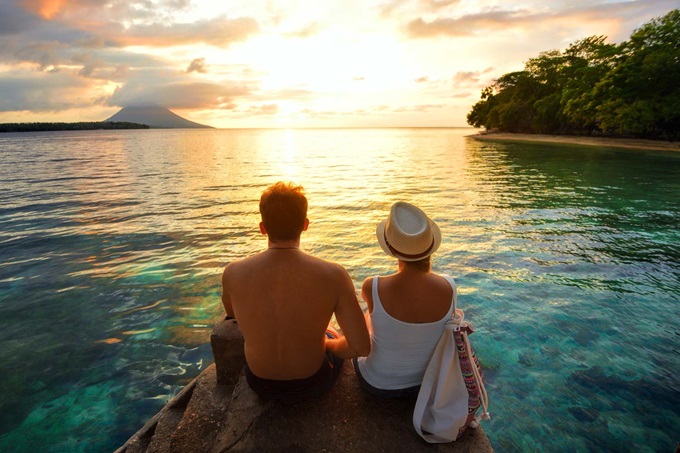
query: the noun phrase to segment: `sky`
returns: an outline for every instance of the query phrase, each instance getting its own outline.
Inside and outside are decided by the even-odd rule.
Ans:
[[[188,119],[218,128],[282,127],[466,127],[466,115],[480,98],[481,90],[503,74],[522,69],[526,61],[544,51],[565,49],[573,42],[594,35],[604,35],[613,43],[623,42],[641,25],[678,7],[677,0],[603,1],[599,0],[286,0],[0,0],[0,122],[40,122],[103,121],[125,106],[160,105]]]

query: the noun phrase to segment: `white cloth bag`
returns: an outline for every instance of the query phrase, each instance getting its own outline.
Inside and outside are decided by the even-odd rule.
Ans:
[[[459,431],[466,423],[468,419],[468,400],[469,396],[460,367],[459,356],[454,337],[454,332],[459,331],[463,326],[464,312],[456,308],[454,315],[447,322],[443,333],[434,351],[425,373],[416,403],[413,415],[414,428],[423,439],[431,443],[441,443],[454,441],[458,436]],[[488,418],[486,393],[480,376],[475,373],[477,384],[480,390],[483,409],[483,418]],[[472,352],[467,339],[467,334],[463,333],[464,340],[470,360],[472,360]],[[472,422],[470,427],[475,427],[476,422]],[[473,362],[473,369],[477,369]]]

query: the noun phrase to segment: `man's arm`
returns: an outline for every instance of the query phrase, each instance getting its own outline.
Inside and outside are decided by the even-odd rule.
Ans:
[[[338,339],[326,339],[326,348],[335,355],[342,358],[352,358],[360,356],[366,356],[370,351],[370,340],[363,313],[359,305],[351,278],[343,268],[339,266],[340,270],[339,295],[338,302],[335,309],[335,315],[339,325],[344,335]]]
[[[229,293],[228,286],[228,275],[229,265],[227,265],[223,273],[222,280],[222,302],[226,313],[228,318],[235,318],[235,317]]]
[[[372,313],[373,309],[372,291],[373,281],[373,277],[369,277],[364,280],[361,290],[362,299],[367,303],[368,313]]]

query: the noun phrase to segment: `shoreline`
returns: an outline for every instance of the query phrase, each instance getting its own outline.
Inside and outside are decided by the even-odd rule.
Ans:
[[[658,141],[653,140],[635,139],[560,135],[531,134],[496,132],[479,132],[479,133],[465,136],[467,137],[482,141],[506,141],[532,143],[542,143],[604,147],[645,150],[668,151],[680,152],[680,142]]]

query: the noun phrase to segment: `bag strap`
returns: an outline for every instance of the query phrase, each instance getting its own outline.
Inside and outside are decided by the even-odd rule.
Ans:
[[[480,395],[480,401],[483,411],[480,415],[475,418],[469,425],[473,428],[477,428],[482,420],[490,420],[490,415],[488,411],[488,395],[478,368],[473,359],[473,352],[469,341],[467,329],[461,328],[460,333],[467,352],[468,358],[471,362],[471,366],[473,373]],[[461,318],[461,325],[462,323],[462,316]],[[465,325],[467,328],[467,323]]]

